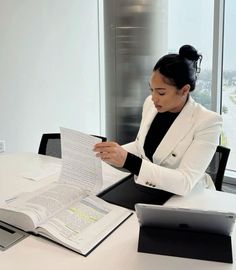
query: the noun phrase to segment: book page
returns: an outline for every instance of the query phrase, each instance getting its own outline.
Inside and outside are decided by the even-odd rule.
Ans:
[[[130,215],[132,215],[130,211],[124,208],[110,204],[95,196],[89,196],[76,203],[72,204],[71,206],[57,214],[46,223],[42,224],[38,230],[41,234],[83,254],[85,254],[103,239],[108,234]]]
[[[32,223],[34,224],[33,227],[36,227],[50,218],[57,213],[70,205],[74,201],[82,198],[87,195],[76,185],[70,184],[65,184],[56,182],[51,184],[46,187],[35,192],[25,193],[9,203],[4,205],[0,211],[1,220],[22,229],[26,231],[32,231]],[[25,223],[25,215],[32,220],[31,225],[29,222]],[[20,214],[23,214],[21,219]]]
[[[76,131],[64,128],[61,128],[62,163],[62,168],[59,182],[71,182],[75,183],[88,193],[96,194],[101,188],[102,184],[102,170],[101,159],[97,158],[93,150],[95,144],[101,141],[99,138],[92,136]]]

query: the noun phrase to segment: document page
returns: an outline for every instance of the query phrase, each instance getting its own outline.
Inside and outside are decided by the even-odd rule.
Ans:
[[[52,175],[59,175],[61,170],[61,165],[56,163],[51,163],[40,166],[40,168],[32,168],[34,169],[29,168],[29,169],[21,173],[21,176],[27,179],[34,181],[39,181],[44,179]]]
[[[131,214],[127,209],[112,205],[95,196],[92,195],[87,197],[76,203],[73,203],[71,206],[57,214],[46,223],[41,225],[38,231],[40,234],[50,238],[66,246],[83,254],[85,254],[115,228],[126,218]]]
[[[96,194],[101,188],[102,184],[102,166],[101,159],[97,158],[93,150],[95,144],[101,141],[99,138],[82,133],[71,129],[61,128],[61,135],[62,157],[62,168],[59,182],[60,181],[65,182],[73,182],[82,187],[80,188],[84,190],[88,193]]]
[[[102,191],[110,187],[120,181],[124,178],[131,174],[130,172],[120,171],[122,170],[117,169],[106,163],[102,161],[102,165],[103,181]]]
[[[20,228],[26,231],[31,231],[40,224],[44,222],[60,211],[64,209],[69,206],[72,202],[82,198],[86,196],[86,195],[78,186],[70,184],[65,184],[56,182],[51,184],[46,187],[41,189],[36,192],[25,193],[20,196],[15,200],[7,204],[5,204],[3,209],[0,209],[1,217],[2,221],[4,221],[10,224]],[[7,209],[10,212],[6,212]],[[28,222],[30,218],[31,222]],[[19,214],[23,214],[22,216]],[[32,227],[32,223],[34,224]]]

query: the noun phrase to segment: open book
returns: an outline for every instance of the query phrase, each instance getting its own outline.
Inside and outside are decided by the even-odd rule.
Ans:
[[[102,179],[101,160],[97,158],[92,150],[95,143],[99,142],[100,139],[72,130],[61,128],[62,150],[62,166],[61,175],[59,181],[50,184],[42,189],[32,192],[22,194],[13,201],[1,206],[0,211],[0,220],[28,232],[32,232],[44,236],[69,248],[81,254],[86,255],[95,247],[118,226],[131,215],[131,212],[124,208],[110,204],[99,198],[95,195],[99,190],[102,185]]]

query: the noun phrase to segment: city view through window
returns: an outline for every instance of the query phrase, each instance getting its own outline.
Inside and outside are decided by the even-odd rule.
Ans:
[[[196,88],[192,95],[195,100],[211,110],[211,96],[212,74],[213,35],[214,0],[169,0],[168,17],[168,50],[178,52],[178,49],[184,44],[192,44],[196,49],[202,53],[203,57],[201,68],[197,83]],[[228,172],[232,171],[236,171],[236,100],[236,40],[234,27],[236,19],[236,1],[232,0],[225,0],[224,33],[223,69],[222,74],[222,86],[221,93],[217,93],[221,96],[221,112],[223,119],[223,129],[220,143],[225,146],[231,149],[227,167]],[[199,16],[192,16],[192,10]]]

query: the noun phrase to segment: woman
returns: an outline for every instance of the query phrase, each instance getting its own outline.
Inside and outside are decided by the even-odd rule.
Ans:
[[[214,154],[219,141],[219,137],[221,132],[222,122],[221,116],[214,112],[208,110],[193,100],[188,93],[194,90],[202,57],[195,48],[189,45],[185,45],[180,48],[179,54],[168,54],[162,57],[156,64],[151,75],[149,84],[151,92],[151,96],[147,97],[144,103],[140,128],[136,140],[126,145],[121,146],[115,142],[96,143],[94,150],[101,159],[114,166],[126,168],[137,176],[136,183],[153,188],[162,190],[180,195],[187,195],[197,184],[207,188],[214,187],[212,180],[205,172]]]

